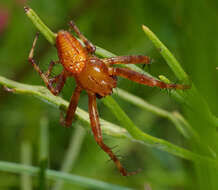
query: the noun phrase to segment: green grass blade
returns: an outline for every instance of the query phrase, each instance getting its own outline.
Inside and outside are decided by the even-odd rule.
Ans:
[[[32,163],[32,150],[30,142],[24,141],[23,143],[22,141],[21,148],[21,163],[27,165],[31,165]],[[22,173],[21,178],[21,190],[31,190],[32,188],[32,180],[30,175],[28,174],[26,174]]]
[[[80,152],[81,147],[85,136],[86,132],[81,126],[77,125],[76,125],[70,141],[69,146],[64,158],[61,168],[61,172],[65,172],[67,173],[71,171],[73,167]],[[57,181],[54,185],[53,190],[58,190],[62,189],[63,185],[64,185],[63,181]]]
[[[39,184],[38,185],[38,189],[41,190],[45,190],[47,189],[46,172],[47,167],[48,169],[49,151],[49,133],[48,124],[48,120],[46,117],[42,117],[40,121],[40,132],[39,149],[39,165],[40,169],[38,179]]]
[[[55,45],[56,34],[51,31],[42,21],[35,12],[31,9],[27,7],[24,7],[24,11],[25,9],[26,14],[30,19],[36,27],[45,37],[51,44]]]
[[[181,118],[182,117],[184,121],[184,118],[181,115],[179,119],[176,114],[175,116],[174,114],[167,111],[151,104],[141,98],[129,93],[124,90],[117,88],[117,93],[119,96],[121,98],[139,107],[161,117],[165,118],[169,120],[175,125],[177,129],[184,137],[189,138],[190,138],[190,131],[190,127],[186,121],[186,125],[181,124],[180,120]],[[192,134],[194,132],[192,131],[191,131]]]
[[[76,184],[82,187],[97,189],[108,190],[133,190],[133,189],[125,187],[122,187],[117,185],[111,184],[93,179],[88,178],[71,174],[69,174],[52,170],[46,170],[46,176],[48,179],[57,180],[61,180],[66,182],[67,183]],[[31,166],[24,165],[15,163],[0,161],[0,171],[13,173],[18,174],[26,174],[34,176],[38,176],[37,175],[39,171],[39,168]]]
[[[168,49],[157,37],[149,28],[144,25],[143,24],[142,28],[145,33],[148,37],[153,43],[159,51],[162,56],[163,56],[167,63],[179,80],[183,81],[181,82],[189,83],[188,76],[182,68],[179,63],[173,55]]]

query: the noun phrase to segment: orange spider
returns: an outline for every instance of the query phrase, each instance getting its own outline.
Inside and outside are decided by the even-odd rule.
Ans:
[[[109,147],[103,143],[96,101],[96,98],[101,98],[112,94],[113,90],[117,84],[117,75],[131,80],[135,82],[153,87],[154,86],[161,88],[174,89],[186,89],[188,86],[177,84],[167,84],[163,82],[147,76],[126,68],[112,67],[112,65],[119,64],[135,64],[140,63],[147,64],[151,63],[149,57],[141,55],[131,56],[123,56],[101,59],[95,56],[94,53],[96,49],[94,45],[87,40],[81,33],[72,20],[69,25],[83,42],[85,47],[72,35],[67,31],[62,30],[57,33],[56,44],[59,60],[58,62],[51,61],[47,72],[43,73],[33,59],[34,49],[39,35],[36,35],[32,48],[29,55],[29,61],[33,66],[34,68],[39,74],[45,83],[47,87],[54,95],[58,95],[64,86],[67,77],[74,77],[76,82],[76,87],[69,104],[65,119],[61,118],[61,124],[67,127],[71,127],[72,123],[79,99],[81,91],[84,90],[88,93],[89,103],[89,113],[92,131],[97,144],[108,154],[115,164],[122,175],[127,176],[138,173],[136,172],[127,172],[124,168],[119,160]],[[62,64],[63,68],[62,73],[53,78],[49,78],[53,66],[58,63]],[[54,88],[53,84],[57,84]]]

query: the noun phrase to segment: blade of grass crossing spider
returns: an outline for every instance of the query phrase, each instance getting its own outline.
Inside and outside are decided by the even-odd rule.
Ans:
[[[32,150],[30,142],[26,141],[23,141],[21,145],[21,160],[22,164],[29,165],[33,164],[32,163]],[[21,190],[31,190],[32,188],[32,180],[30,175],[28,174],[26,174],[22,173],[21,176]]]
[[[45,190],[47,189],[46,178],[46,170],[48,167],[49,149],[49,134],[48,119],[44,116],[43,116],[40,121],[40,131],[39,148],[39,166],[40,168],[38,178],[38,189],[41,190]]]
[[[75,129],[71,137],[68,149],[65,155],[61,168],[61,172],[65,172],[67,173],[71,171],[80,152],[83,141],[86,133],[84,129],[80,126],[77,124],[76,123]],[[52,189],[55,190],[61,190],[64,184],[64,182],[62,181],[57,181],[54,185]]]

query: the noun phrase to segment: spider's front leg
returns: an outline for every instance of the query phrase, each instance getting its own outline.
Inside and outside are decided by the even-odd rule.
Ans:
[[[83,35],[73,21],[70,21],[69,26],[70,24],[70,26],[78,36],[83,42],[85,44],[86,48],[89,53],[94,53],[96,49],[96,47]]]
[[[153,87],[158,87],[164,89],[187,89],[191,87],[189,85],[175,84],[168,84],[151,77],[145,75],[129,69],[125,68],[120,68],[116,67],[118,68],[110,68],[110,73],[111,75],[120,76],[128,79],[138,83]]]
[[[50,74],[53,68],[53,66],[58,62],[55,62],[51,61],[47,72],[44,74],[36,63],[34,59],[33,60],[34,51],[38,37],[38,33],[37,33],[35,38],[31,49],[29,54],[28,61],[33,65],[34,69],[38,72],[40,76],[43,80],[47,87],[54,95],[58,95],[62,89],[64,85],[66,80],[66,76],[64,72],[63,72],[59,75],[53,78],[49,79]],[[55,89],[53,86],[54,83],[57,83]]]
[[[98,145],[108,154],[115,164],[120,172],[123,176],[128,176],[133,175],[137,173],[139,172],[127,172],[123,167],[121,163],[114,153],[112,151],[108,146],[104,144],[102,137],[102,135],[100,125],[99,118],[96,101],[96,97],[95,94],[91,93],[88,94],[89,100],[89,113],[91,125],[92,131],[94,135],[94,137]]]

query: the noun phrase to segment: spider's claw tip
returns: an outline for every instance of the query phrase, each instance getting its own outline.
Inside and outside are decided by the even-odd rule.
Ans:
[[[138,169],[137,170],[132,172],[128,172],[126,176],[136,175],[137,174],[143,170],[140,168]]]
[[[75,24],[75,23],[72,19],[69,23],[69,25],[74,26]]]

